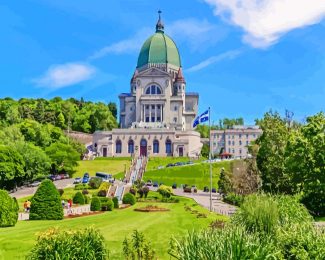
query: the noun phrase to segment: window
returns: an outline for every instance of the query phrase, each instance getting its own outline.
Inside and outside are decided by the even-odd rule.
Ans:
[[[134,141],[133,140],[129,140],[128,145],[128,152],[129,154],[133,154],[134,152]]]
[[[165,144],[166,146],[166,154],[172,154],[172,145],[171,140],[167,139]]]
[[[178,107],[176,105],[174,108],[174,111],[177,111],[178,109]]]
[[[151,109],[155,109],[155,105],[153,105],[152,104]]]
[[[240,145],[242,145],[242,141],[240,139],[239,144]]]
[[[246,134],[246,138],[249,138],[249,134]]]
[[[255,136],[257,135],[253,134],[253,138],[257,137]]]
[[[149,122],[149,116],[146,116],[146,122]]]
[[[117,140],[116,143],[116,153],[119,154],[122,152],[122,145],[121,140]]]
[[[159,141],[158,140],[154,140],[153,143],[153,153],[158,154],[159,152]]]
[[[232,153],[234,154],[235,153],[235,149],[232,149]]]
[[[232,135],[232,139],[234,139],[234,135]]]
[[[243,135],[239,134],[239,138],[243,137],[241,136]]]
[[[231,145],[231,141],[229,139],[228,144],[229,145]]]
[[[228,149],[229,153],[231,153],[231,149],[230,148]]]
[[[146,105],[146,109],[148,110],[149,109],[149,105]]]
[[[247,139],[246,144],[247,145],[249,145],[249,141]]]
[[[177,122],[177,118],[175,116],[173,120],[174,120],[174,124],[175,123]]]
[[[145,94],[150,95],[148,94],[154,95],[158,94],[162,94],[161,88],[160,87],[155,85],[150,85],[152,86],[147,87]]]
[[[239,148],[239,153],[242,154],[242,150],[240,149]]]
[[[233,147],[235,144],[235,142],[233,140],[232,143]]]

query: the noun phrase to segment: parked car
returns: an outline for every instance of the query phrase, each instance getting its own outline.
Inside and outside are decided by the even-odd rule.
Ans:
[[[53,181],[57,180],[56,179],[56,176],[55,175],[52,175],[48,176],[49,179]]]
[[[30,186],[31,187],[37,187],[42,183],[39,181],[35,181],[31,183]]]
[[[187,193],[191,193],[192,191],[191,187],[189,186],[185,186],[183,189],[184,192]]]
[[[209,192],[209,189],[206,185],[203,190],[205,192]]]
[[[80,177],[76,177],[78,178],[75,178],[73,183],[76,184],[82,183],[80,182],[82,181]]]
[[[195,164],[191,161],[186,162],[187,165],[190,165]]]
[[[172,186],[173,189],[176,189],[177,188],[177,184],[174,183]]]
[[[165,166],[167,167],[172,167],[176,166],[172,163],[170,163]]]
[[[211,192],[212,190],[212,193],[216,193],[216,191],[217,193],[216,188],[212,188]]]
[[[89,177],[85,177],[85,175],[82,180],[82,183],[85,184],[89,182]]]
[[[182,162],[177,162],[173,165],[176,166],[181,166],[185,164]]]
[[[154,182],[153,185],[153,187],[158,187],[158,182]]]
[[[85,172],[83,177],[87,177],[89,180],[90,175],[89,177],[89,173],[86,172],[86,174]]]

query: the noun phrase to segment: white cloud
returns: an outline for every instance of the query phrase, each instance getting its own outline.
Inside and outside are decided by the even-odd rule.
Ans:
[[[188,69],[186,69],[186,72],[195,72],[203,69],[211,65],[226,59],[232,59],[236,57],[241,54],[242,51],[240,50],[233,50],[214,56],[213,56],[203,61],[198,64],[193,66]]]
[[[93,66],[83,63],[67,63],[65,64],[53,65],[46,71],[44,75],[40,77],[33,80],[34,83],[41,87],[45,87],[53,89],[57,89],[65,87],[76,84],[89,79],[92,78],[96,71],[96,70]]]
[[[92,59],[97,59],[105,56],[109,54],[120,54],[138,52],[140,49],[144,41],[152,32],[153,31],[148,28],[144,28],[141,30],[132,37],[127,39],[116,42],[104,47],[101,49],[97,51],[91,56],[89,57],[90,61]]]
[[[213,6],[215,15],[220,15],[234,24],[241,27],[245,31],[245,35],[243,37],[243,41],[254,47],[261,48],[267,47],[277,42],[280,37],[289,31],[318,23],[325,17],[325,0],[203,0]]]

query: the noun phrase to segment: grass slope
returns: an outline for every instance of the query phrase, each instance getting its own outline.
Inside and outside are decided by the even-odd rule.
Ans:
[[[189,161],[198,162],[202,160],[205,160],[205,158],[200,160],[196,160],[196,161],[190,159],[186,157],[150,157],[147,167],[147,171],[150,170],[157,170],[159,166],[165,166],[171,163],[182,162],[187,162]]]
[[[203,189],[204,186],[210,186],[210,182],[209,163],[202,163],[198,164],[185,166],[181,166],[166,168],[158,170],[147,170],[143,178],[145,181],[149,180],[156,181],[159,183],[163,183],[166,185],[171,185],[175,182],[178,186],[181,184],[196,185],[199,189]],[[212,172],[213,174],[213,187],[217,188],[217,183],[219,178],[219,174],[223,166],[226,171],[230,171],[231,165],[231,161],[222,161],[224,162],[212,163],[213,168]]]
[[[136,212],[132,209],[153,203],[138,203],[134,206],[123,210],[116,210],[98,215],[60,221],[19,221],[15,227],[0,229],[0,259],[23,259],[33,246],[38,232],[45,230],[51,227],[55,227],[77,229],[90,226],[94,226],[99,229],[105,238],[107,244],[110,251],[110,259],[123,259],[122,250],[122,243],[126,235],[129,237],[133,230],[137,229],[145,234],[152,244],[157,253],[158,259],[170,259],[167,252],[170,239],[173,235],[177,237],[186,234],[187,230],[200,229],[208,226],[214,219],[225,219],[225,217],[210,213],[205,209],[198,205],[192,200],[185,198],[180,198],[180,202],[175,204],[159,203],[154,204],[161,207],[169,208],[170,212],[152,212],[150,213]],[[193,214],[184,210],[184,203],[192,207],[192,208],[208,214],[208,218],[198,218]]]
[[[72,176],[75,177],[82,177],[85,172],[89,172],[90,176],[95,176],[96,172],[104,172],[109,173],[114,175],[118,173],[124,172],[125,166],[126,165],[127,169],[130,165],[130,158],[99,158],[95,160],[84,161],[80,161],[78,162],[78,166],[76,169],[76,173]]]

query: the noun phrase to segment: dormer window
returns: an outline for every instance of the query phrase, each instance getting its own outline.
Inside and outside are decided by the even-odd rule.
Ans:
[[[161,88],[159,86],[155,85],[150,85],[152,86],[147,87],[145,94],[150,95],[158,95],[162,94]]]

